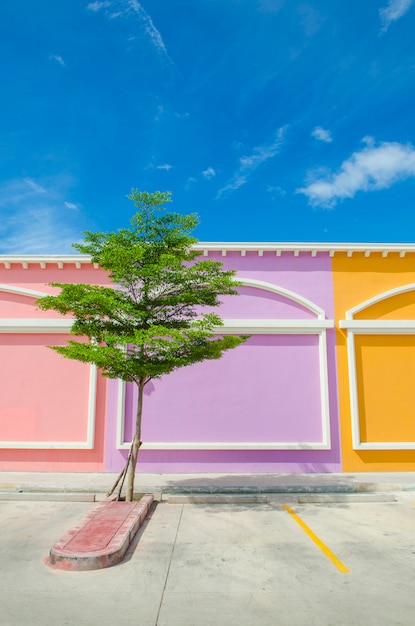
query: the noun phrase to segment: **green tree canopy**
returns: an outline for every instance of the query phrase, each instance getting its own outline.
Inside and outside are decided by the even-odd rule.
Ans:
[[[240,345],[247,338],[221,334],[222,319],[211,309],[220,305],[220,296],[237,294],[233,271],[224,271],[221,263],[211,259],[198,260],[199,253],[192,247],[197,241],[191,234],[198,224],[197,214],[184,215],[166,211],[164,205],[171,201],[171,194],[167,192],[146,193],[134,189],[129,197],[134,202],[137,212],[132,218],[130,227],[113,232],[84,232],[84,243],[73,245],[77,250],[90,256],[92,261],[108,272],[113,287],[84,284],[50,283],[61,290],[59,294],[42,298],[37,303],[42,310],[52,309],[64,315],[71,314],[74,318],[71,334],[83,340],[70,339],[65,346],[52,346],[54,350],[65,357],[97,365],[104,376],[134,382],[138,387],[138,404],[135,433],[126,466],[120,476],[121,487],[128,468],[127,500],[132,500],[138,451],[141,444],[141,427],[143,390],[146,383],[182,367],[208,359],[219,359],[224,351]]]

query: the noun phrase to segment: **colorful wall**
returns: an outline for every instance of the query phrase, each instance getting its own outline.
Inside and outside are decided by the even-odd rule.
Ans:
[[[71,321],[53,312],[41,312],[36,307],[36,300],[43,295],[59,291],[48,286],[49,282],[75,282],[109,284],[105,273],[88,263],[60,257],[44,259],[33,257],[18,259],[0,257],[0,469],[39,471],[103,471],[105,467],[104,447],[106,435],[107,380],[100,377],[94,367],[64,359],[45,346],[63,344],[68,337]]]
[[[415,295],[415,246],[292,244],[199,244],[202,255],[220,260],[226,268],[237,269],[240,296],[225,298],[219,312],[225,323],[223,332],[249,334],[251,339],[217,361],[210,361],[185,368],[147,385],[144,403],[143,444],[139,461],[139,472],[286,472],[405,471],[415,469]],[[107,275],[82,256],[62,257],[0,257],[0,470],[67,471],[118,471],[122,466],[131,440],[136,401],[134,386],[103,378],[93,367],[66,360],[45,347],[66,340],[71,322],[51,312],[37,311],[35,302],[42,294],[55,292],[49,282],[109,283]]]

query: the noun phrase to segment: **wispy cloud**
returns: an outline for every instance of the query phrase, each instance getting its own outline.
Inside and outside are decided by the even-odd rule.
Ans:
[[[143,25],[146,33],[149,37],[158,52],[162,53],[171,61],[169,56],[165,45],[161,35],[159,31],[155,26],[150,16],[143,8],[140,3],[136,0],[127,0],[127,4],[129,5],[130,9],[136,13]]]
[[[406,14],[412,5],[414,0],[389,0],[387,6],[380,8],[379,13],[382,25],[381,32],[383,33],[387,31],[391,23],[399,19]]]
[[[71,244],[80,239],[79,213],[63,210],[64,206],[70,209],[77,206],[63,200],[69,186],[65,180],[53,179],[39,181],[29,178],[8,180],[0,185],[0,254],[43,254],[74,253]]]
[[[155,166],[155,169],[159,170],[163,170],[167,171],[171,170],[173,166],[170,164],[166,163],[164,164]]]
[[[333,139],[332,140],[331,132],[319,126],[316,126],[313,130],[311,134],[314,138],[320,141],[331,143]]]
[[[342,164],[336,173],[326,172],[321,176],[321,172],[306,186],[297,190],[297,192],[306,195],[310,205],[325,208],[334,207],[338,201],[347,198],[352,198],[360,191],[374,191],[388,188],[398,182],[415,176],[415,149],[409,144],[405,145],[395,142],[384,142],[376,146],[371,138],[365,136],[364,140],[367,145],[360,151],[355,152],[346,160]]]
[[[209,180],[217,175],[215,171],[212,167],[208,167],[207,169],[202,172],[203,177]]]
[[[286,196],[286,191],[280,186],[275,186],[269,185],[268,184],[267,191],[272,199],[275,199],[279,197],[283,197]]]
[[[94,12],[104,10],[106,16],[110,19],[133,17],[137,18],[141,27],[151,42],[156,51],[166,59],[170,64],[174,64],[168,53],[167,49],[160,32],[156,27],[151,17],[137,0],[107,0],[94,2],[87,4],[87,9]],[[132,40],[130,36],[129,40]]]
[[[66,64],[62,57],[59,55],[52,55],[48,58],[58,63],[60,65],[64,67],[66,66]]]
[[[65,207],[71,210],[78,210],[78,206],[76,204],[66,201],[64,203]]]
[[[303,3],[298,7],[297,11],[300,16],[301,25],[303,26],[306,37],[311,37],[316,34],[325,20],[318,12],[314,7],[307,3]]]
[[[254,147],[251,154],[243,157],[239,159],[239,167],[227,184],[218,191],[216,199],[219,199],[222,195],[235,191],[247,183],[248,179],[255,171],[259,167],[267,161],[275,156],[279,152],[283,142],[286,130],[285,126],[277,130],[271,143]]]
[[[97,1],[90,3],[87,5],[87,9],[95,12],[99,11],[104,8],[108,8],[113,3],[107,0],[101,1]]]
[[[184,189],[187,191],[197,183],[197,179],[194,177],[189,177],[186,182],[184,186]]]
[[[259,11],[266,13],[275,13],[279,11],[285,4],[285,0],[257,0],[257,6]]]

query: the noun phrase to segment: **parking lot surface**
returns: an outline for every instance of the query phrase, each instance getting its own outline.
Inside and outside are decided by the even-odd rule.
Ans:
[[[298,504],[295,496],[270,497],[268,504],[156,504],[135,538],[124,562],[112,568],[88,572],[65,572],[49,569],[44,562],[51,545],[94,507],[94,503],[28,502],[0,501],[0,622],[1,626],[125,625],[156,626],[352,626],[413,625],[415,617],[415,492],[401,492],[394,503]]]

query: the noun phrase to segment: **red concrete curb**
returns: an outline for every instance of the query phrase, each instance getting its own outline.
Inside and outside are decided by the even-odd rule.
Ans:
[[[146,517],[153,500],[153,494],[145,494],[139,502],[103,501],[77,526],[65,534],[51,549],[48,564],[55,569],[70,571],[81,571],[98,569],[108,567],[121,561],[136,532]]]

